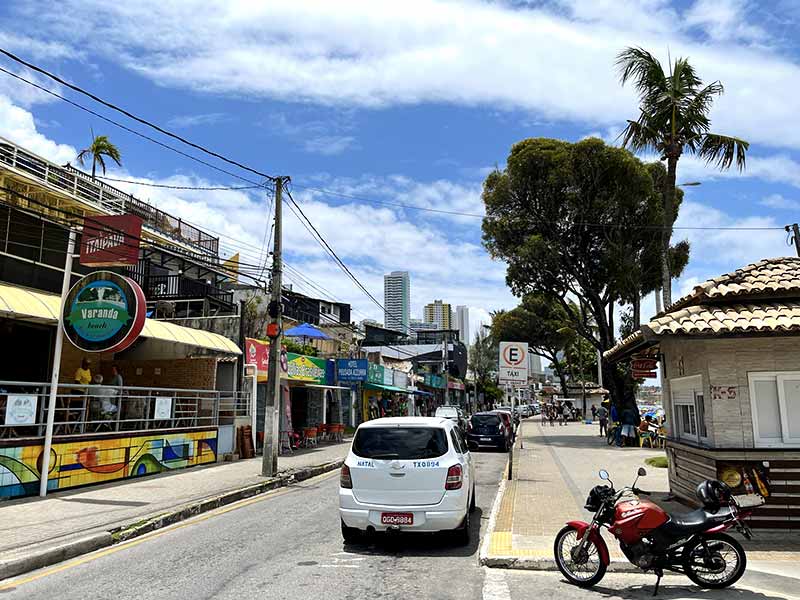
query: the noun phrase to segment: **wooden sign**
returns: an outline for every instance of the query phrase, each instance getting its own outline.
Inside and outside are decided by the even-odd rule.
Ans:
[[[655,369],[658,361],[656,359],[646,358],[633,358],[631,362],[631,366],[632,370],[637,371],[651,371]]]
[[[656,371],[648,371],[632,370],[632,377],[635,379],[648,379],[657,377]]]

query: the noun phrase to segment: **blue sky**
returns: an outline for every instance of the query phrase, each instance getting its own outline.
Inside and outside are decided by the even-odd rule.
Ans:
[[[55,11],[51,2],[3,3],[0,9],[0,45],[154,121],[268,173],[292,176],[295,197],[321,232],[376,297],[382,298],[382,273],[404,268],[412,273],[412,316],[421,316],[422,305],[436,298],[472,307],[473,328],[491,310],[515,305],[504,284],[505,266],[490,260],[480,242],[480,220],[392,208],[304,189],[314,187],[369,199],[481,214],[480,185],[489,168],[503,165],[511,144],[532,135],[577,140],[593,134],[613,143],[626,118],[637,115],[634,93],[620,86],[613,70],[614,55],[626,45],[642,45],[666,60],[667,54],[689,56],[705,80],[721,79],[727,90],[712,112],[713,129],[750,140],[748,171],[721,174],[686,156],[679,166],[679,181],[702,181],[701,187],[689,188],[678,226],[780,226],[800,219],[800,51],[797,40],[800,1],[759,2],[744,0],[551,0],[536,2],[410,0],[403,2],[222,1],[117,3],[63,0]],[[0,133],[59,163],[69,161],[89,142],[89,130],[109,135],[123,153],[123,166],[108,175],[160,183],[236,185],[236,180],[163,150],[0,74]],[[119,185],[171,212],[222,234],[223,253],[242,252],[246,261],[259,262],[266,223],[266,198],[250,191],[187,192]],[[762,258],[789,254],[784,232],[678,231],[692,242],[691,264],[675,286],[676,296],[705,279]],[[355,318],[383,318],[379,311],[333,264],[289,214],[285,234],[288,263],[356,309]],[[22,68],[0,59],[2,66],[23,74]],[[643,313],[653,312],[650,298]]]

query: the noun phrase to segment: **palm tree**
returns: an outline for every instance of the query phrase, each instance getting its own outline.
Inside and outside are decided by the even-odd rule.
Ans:
[[[628,47],[617,55],[616,65],[622,85],[631,80],[639,95],[640,113],[638,120],[630,121],[622,134],[623,144],[635,152],[656,151],[667,164],[667,176],[664,183],[664,225],[662,237],[662,288],[665,308],[671,304],[671,268],[669,258],[669,247],[674,219],[674,202],[676,190],[676,172],[678,160],[685,151],[698,156],[724,170],[735,164],[741,171],[745,166],[746,153],[750,143],[739,138],[712,133],[708,114],[715,98],[725,91],[719,80],[705,86],[686,58],[679,58],[669,64],[669,73],[665,73],[661,64],[653,55],[641,48]]]
[[[109,141],[108,137],[104,135],[97,136],[95,137],[92,130],[92,143],[88,148],[81,150],[77,157],[78,162],[83,166],[86,159],[90,156],[92,157],[92,168],[91,177],[95,180],[96,167],[99,163],[104,175],[106,172],[106,165],[103,157],[106,156],[112,159],[117,165],[121,166],[121,154],[117,147]]]

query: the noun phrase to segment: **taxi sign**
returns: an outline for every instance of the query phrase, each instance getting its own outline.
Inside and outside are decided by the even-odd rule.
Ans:
[[[499,382],[507,384],[526,384],[528,379],[528,344],[523,342],[500,342],[499,347]]]

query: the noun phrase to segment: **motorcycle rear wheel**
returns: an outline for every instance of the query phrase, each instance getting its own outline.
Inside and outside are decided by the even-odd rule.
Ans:
[[[583,550],[583,555],[574,559],[572,553],[580,543],[577,530],[569,525],[563,528],[557,535],[554,544],[554,552],[556,565],[564,577],[571,583],[580,587],[590,587],[595,585],[604,577],[607,567],[600,556],[599,549],[591,539],[587,540]]]
[[[683,565],[685,573],[689,579],[702,588],[707,589],[723,589],[732,585],[742,577],[746,568],[746,554],[740,543],[728,534],[719,533],[706,535],[690,547],[683,548]],[[707,555],[703,546],[704,539],[711,554]],[[720,561],[724,561],[724,569],[719,573]]]

